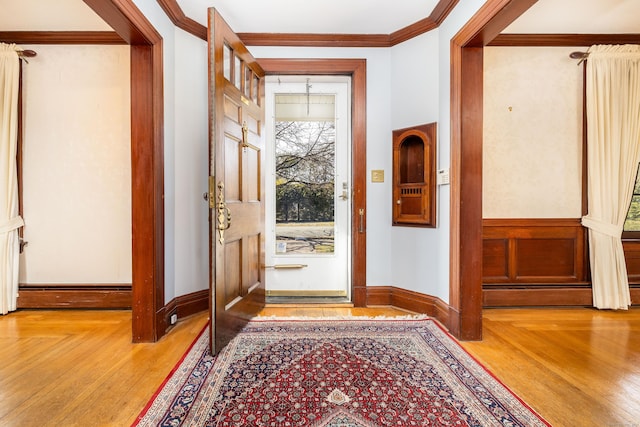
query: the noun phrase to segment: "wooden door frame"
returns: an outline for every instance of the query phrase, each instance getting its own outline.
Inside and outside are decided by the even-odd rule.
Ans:
[[[450,247],[450,264],[449,329],[453,335],[462,340],[480,340],[482,336],[482,161],[483,127],[483,48],[489,43],[506,27],[534,4],[538,0],[488,0],[451,40],[451,148]]]
[[[155,342],[165,334],[168,322],[166,318],[164,296],[164,146],[163,45],[161,36],[131,0],[83,0],[87,5],[109,25],[131,47],[131,161],[132,221],[132,342]]]
[[[367,303],[366,278],[366,59],[282,59],[265,58],[257,60],[267,75],[348,75],[352,77],[351,89],[352,93],[352,180],[353,184],[352,223],[351,237],[352,241],[352,275],[351,280],[353,304],[357,307],[365,307]]]
[[[134,342],[156,341],[164,334],[166,327],[164,308],[164,230],[163,81],[162,38],[131,0],[83,0],[131,46],[132,196],[133,269],[132,336]],[[451,41],[451,208],[449,328],[460,339],[480,339],[482,335],[481,242],[482,222],[482,47],[538,0],[488,0]],[[268,74],[351,74],[353,78],[353,158],[366,158],[366,60],[263,59],[259,61]],[[355,306],[366,306],[366,162],[354,163],[353,246],[353,294]],[[365,209],[361,224],[359,218],[359,208]]]

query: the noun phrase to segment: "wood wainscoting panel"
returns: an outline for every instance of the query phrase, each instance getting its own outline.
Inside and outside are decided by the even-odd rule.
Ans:
[[[629,284],[640,284],[640,240],[623,240],[623,247],[625,255],[628,276]]]
[[[515,265],[516,269],[515,274],[516,280],[522,279],[538,281],[573,281],[577,280],[576,259],[579,255],[576,251],[576,237],[572,236],[568,238],[515,238]]]
[[[483,278],[487,281],[507,281],[509,277],[508,269],[509,239],[505,238],[496,239],[490,238],[492,239],[483,239]]]
[[[483,284],[545,284],[587,284],[586,273],[585,230],[578,219],[555,219],[538,218],[534,219],[483,219]]]

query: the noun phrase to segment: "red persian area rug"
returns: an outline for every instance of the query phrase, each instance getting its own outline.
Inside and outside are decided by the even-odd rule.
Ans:
[[[546,422],[468,354],[450,335],[431,319],[408,319],[386,320],[354,318],[338,320],[254,320],[215,358],[208,352],[208,332],[204,331],[136,421],[133,426],[314,426],[321,427],[436,426],[549,426]]]

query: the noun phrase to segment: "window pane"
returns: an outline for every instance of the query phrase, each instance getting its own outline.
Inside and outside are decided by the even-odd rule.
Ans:
[[[226,80],[231,81],[231,62],[232,52],[231,48],[227,45],[225,45],[223,49],[223,73]]]
[[[235,56],[234,59],[234,84],[236,88],[241,89],[242,75],[241,76],[242,65],[242,61],[239,57]]]
[[[251,97],[250,91],[251,87],[251,82],[253,73],[249,67],[245,67],[245,76],[244,91],[244,95],[248,98],[250,99]]]
[[[635,231],[640,232],[640,181],[637,173],[634,189],[634,193],[628,212],[627,217],[624,224],[623,231]]]
[[[335,122],[276,121],[276,253],[306,253],[326,254],[334,252],[335,170]]]
[[[257,104],[258,104],[259,96],[259,86],[260,80],[258,76],[254,75],[253,79],[252,94],[252,100]]]
[[[308,254],[325,255],[334,253],[335,219],[334,221],[336,195],[335,191],[336,171],[335,162],[336,142],[335,95],[277,94],[276,98],[275,113],[276,117],[275,128],[276,199],[275,214],[276,254]]]

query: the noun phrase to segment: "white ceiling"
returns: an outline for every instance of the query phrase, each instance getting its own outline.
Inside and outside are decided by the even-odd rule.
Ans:
[[[389,34],[428,16],[437,4],[439,0],[400,0],[396,1],[382,0],[177,0],[187,16],[204,25],[207,25],[207,9],[214,6],[236,32],[269,33],[325,33],[370,34]]]
[[[563,33],[570,34],[591,33],[595,34],[618,33],[640,33],[640,0],[540,0],[502,32],[507,33]]]
[[[439,0],[287,0],[177,0],[187,17],[206,25],[208,7],[216,7],[235,31],[240,32],[314,33],[379,34],[389,34],[430,15]],[[539,0],[531,9],[506,29],[505,33],[640,33],[640,0]],[[109,30],[110,28],[86,6],[82,0],[0,0],[0,31],[16,31]]]

